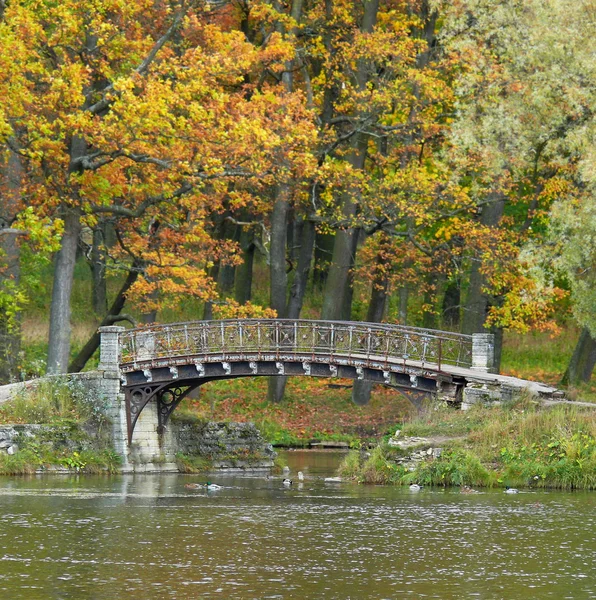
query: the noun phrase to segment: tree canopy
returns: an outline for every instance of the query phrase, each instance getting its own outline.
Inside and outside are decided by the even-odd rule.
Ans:
[[[0,274],[0,304],[5,332],[15,331],[34,276],[22,278],[13,259],[20,246],[21,261],[54,259],[48,370],[66,371],[70,353],[70,308],[76,260],[87,260],[93,273],[93,308],[101,319],[117,320],[126,301],[149,321],[191,299],[205,315],[262,314],[265,307],[252,303],[253,275],[260,260],[268,263],[270,306],[278,315],[300,316],[307,288],[322,289],[319,317],[352,318],[355,288],[370,290],[368,317],[475,331],[558,327],[566,296],[576,322],[596,336],[594,257],[596,253],[594,120],[596,60],[588,42],[596,20],[594,0],[456,0],[323,0],[138,1],[9,0],[0,7],[0,197],[4,200],[0,236],[6,264]],[[107,275],[124,282],[114,303],[108,307]]]

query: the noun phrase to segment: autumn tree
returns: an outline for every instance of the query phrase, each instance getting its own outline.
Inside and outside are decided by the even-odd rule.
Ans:
[[[51,8],[39,3],[14,2],[7,9],[2,29],[1,61],[13,60],[13,68],[2,78],[3,91],[20,90],[3,108],[4,138],[25,163],[24,201],[38,207],[39,213],[59,216],[65,227],[56,261],[50,322],[49,372],[64,371],[68,362],[70,301],[77,248],[83,226],[95,231],[106,218],[116,232],[118,244],[105,250],[114,266],[141,273],[128,292],[146,312],[188,293],[206,301],[214,294],[208,270],[215,260],[234,261],[234,244],[216,242],[208,234],[207,220],[227,202],[245,204],[275,182],[283,182],[300,162],[301,150],[311,134],[300,99],[286,93],[282,100],[270,85],[248,91],[244,74],[262,70],[262,63],[270,58],[248,43],[240,31],[226,30],[204,18],[206,8],[201,2],[155,3],[98,2],[88,5],[68,1]]]
[[[445,28],[446,44],[461,53],[464,68],[458,82],[458,117],[452,129],[454,146],[462,153],[478,157],[477,177],[493,182],[492,226],[502,231],[500,248],[508,248],[509,260],[503,260],[496,270],[488,252],[477,262],[478,282],[474,287],[483,298],[489,324],[523,329],[529,325],[546,326],[553,310],[547,303],[561,296],[553,277],[545,276],[525,249],[543,248],[552,266],[553,244],[548,241],[549,222],[558,223],[554,229],[572,237],[574,218],[570,218],[569,227],[561,226],[560,215],[574,215],[574,208],[561,210],[561,203],[573,207],[578,197],[589,198],[583,191],[591,179],[586,165],[594,119],[593,55],[585,44],[594,21],[594,4],[590,1],[574,3],[563,0],[543,2],[487,2],[474,0],[453,3]],[[582,294],[573,276],[569,253],[558,262],[571,285],[576,315],[581,313],[578,302]],[[499,302],[490,306],[490,298],[496,295]],[[516,260],[522,250],[522,260]]]

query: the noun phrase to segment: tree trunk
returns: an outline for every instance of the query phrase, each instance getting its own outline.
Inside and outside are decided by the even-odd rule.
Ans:
[[[386,303],[388,287],[388,280],[382,269],[374,279],[372,285],[370,302],[368,307],[366,320],[369,322],[381,322],[383,319]],[[366,405],[370,401],[370,397],[373,385],[371,382],[358,380],[354,380],[352,395],[352,401],[358,405]],[[383,263],[383,257],[379,255],[376,259],[381,266]]]
[[[341,320],[344,313],[350,280],[350,270],[352,266],[352,254],[354,230],[350,228],[345,230],[339,230],[336,234],[332,261],[329,267],[325,289],[321,318],[325,320]],[[348,202],[344,210],[344,216],[348,216],[348,211],[354,214],[356,207],[352,202]]]
[[[581,333],[568,366],[562,379],[561,384],[567,386],[573,386],[589,382],[596,364],[596,340],[587,328],[584,328]]]
[[[243,254],[243,263],[236,268],[235,285],[235,299],[240,305],[250,301],[252,296],[252,287],[253,269],[255,249],[254,238],[254,232],[251,228],[243,227],[240,236],[240,244]]]
[[[118,320],[113,317],[119,316],[126,302],[126,295],[128,291],[137,279],[140,271],[135,267],[138,265],[133,265],[133,269],[128,274],[126,279],[116,297],[99,327],[112,324]],[[68,368],[68,372],[72,373],[81,372],[99,346],[100,342],[100,335],[97,330],[91,337],[80,352],[73,360]]]
[[[353,254],[356,247],[358,233],[349,225],[344,229],[340,229],[336,234],[332,260],[329,270],[322,310],[322,319],[336,320],[345,317],[351,304],[351,291],[350,272],[353,266]],[[367,145],[367,137],[357,132],[353,137],[351,151],[347,159],[355,170],[362,170],[365,164]],[[364,5],[364,11],[360,28],[363,33],[371,33],[377,23],[379,0],[365,0]],[[357,190],[353,190],[353,194],[344,194],[342,205],[342,214],[345,220],[349,223],[357,213],[358,205],[354,199],[357,195]],[[372,67],[363,60],[358,60],[356,72],[359,89],[364,90],[368,81],[368,70]]]
[[[489,331],[491,333],[494,335],[493,365],[492,369],[490,369],[490,372],[495,373],[500,373],[500,369],[502,358],[503,341],[504,331],[502,327],[491,327]]]
[[[271,221],[270,264],[270,306],[277,311],[278,318],[285,318],[287,309],[287,301],[286,299],[287,291],[286,253],[287,233],[287,216],[289,209],[288,197],[289,191],[285,185],[280,188],[272,213]]]
[[[357,247],[359,231],[349,226],[336,232],[331,263],[329,267],[325,289],[321,318],[325,320],[340,320],[345,318],[349,306],[351,310],[351,287],[352,279],[351,274],[354,264],[355,252]],[[350,160],[355,169],[363,169],[366,152],[366,141],[363,139],[357,142],[358,147],[353,149]],[[357,205],[349,194],[345,194],[343,199],[342,214],[345,220],[349,222],[354,218],[357,212]]]
[[[105,254],[102,250],[102,246],[105,244],[103,226],[99,225],[93,232],[93,236],[90,260],[90,265],[92,276],[92,298],[93,310],[97,315],[101,315],[105,314],[108,308],[108,304],[106,278],[106,269]]]
[[[203,314],[203,320],[213,320],[213,304],[210,300],[204,303]],[[218,261],[211,267],[209,275],[213,281],[218,281],[219,267],[220,269],[219,261]]]
[[[287,234],[287,217],[289,210],[289,204],[288,200],[289,190],[287,185],[279,186],[277,199],[274,206],[271,218],[270,268],[270,307],[276,310],[278,318],[285,318],[287,314],[287,283],[286,260]],[[270,402],[281,402],[285,388],[285,378],[273,377],[269,379],[268,398]]]
[[[450,329],[458,328],[460,323],[460,314],[461,290],[459,280],[452,280],[447,285],[444,293],[442,310],[443,318],[443,322],[446,327]]]
[[[484,284],[484,280],[480,271],[481,265],[479,259],[474,259],[470,272],[466,301],[463,310],[462,333],[467,334],[479,333],[484,331],[484,326],[488,305],[488,299],[482,290]]]
[[[399,297],[398,318],[401,325],[407,325],[408,312],[409,290],[410,289],[406,286],[400,288],[398,293]]]
[[[236,269],[235,265],[221,264],[219,269],[218,278],[218,291],[224,296],[228,296],[234,289],[235,273]],[[241,233],[240,227],[226,219],[222,226],[222,234],[221,239],[233,240],[238,243]]]
[[[298,263],[290,291],[287,312],[287,317],[291,319],[299,319],[306,290],[314,244],[315,232],[314,224],[309,221],[302,221],[302,225],[299,229],[301,242],[298,259]],[[269,382],[268,397],[271,402],[280,402],[283,398],[287,381],[287,377],[279,376],[270,378]]]
[[[298,229],[300,233],[300,247],[298,255],[298,262],[291,288],[288,306],[288,318],[299,319],[305,295],[312,261],[315,236],[315,227],[313,222],[306,220],[301,220]]]
[[[78,243],[81,227],[79,210],[74,208],[65,208],[64,221],[64,230],[60,249],[55,257],[54,276],[50,314],[50,324],[47,369],[48,374],[59,374],[67,371],[70,350],[71,314],[71,298]]]
[[[288,312],[289,306],[287,298],[287,287],[286,254],[288,242],[288,218],[290,211],[290,189],[288,184],[282,184],[279,188],[271,219],[270,272],[270,283],[271,307],[277,311],[278,317],[285,318]],[[283,377],[274,377],[269,379],[268,399],[272,402],[281,402],[284,394],[287,378]],[[282,74],[282,81],[287,92],[292,92],[294,82],[293,77],[295,61],[287,61],[285,70]],[[292,0],[290,13],[296,24],[300,22],[304,0]],[[290,33],[296,34],[298,27],[293,27]]]
[[[332,259],[334,243],[334,235],[329,233],[316,233],[315,242],[313,278],[313,284],[318,290],[323,290],[326,284],[330,263]]]
[[[354,229],[354,234],[352,238],[352,245],[350,257],[350,267],[348,271],[348,279],[342,307],[340,319],[346,321],[352,321],[352,310],[354,290],[354,273],[357,251],[362,231],[360,228]]]
[[[467,297],[463,310],[462,333],[469,334],[486,332],[484,325],[486,318],[488,308],[492,299],[483,292],[485,281],[481,271],[481,263],[479,258],[474,258],[471,269]],[[491,198],[491,202],[485,206],[483,208],[480,220],[482,224],[491,227],[497,226],[504,213],[505,203],[505,197],[501,194],[494,193]]]

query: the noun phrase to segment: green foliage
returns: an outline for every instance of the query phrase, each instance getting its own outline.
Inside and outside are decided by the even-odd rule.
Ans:
[[[22,238],[19,248],[20,254],[20,280],[18,284],[13,280],[6,278],[0,277],[0,313],[9,332],[17,325],[19,316],[29,303],[39,292],[43,284],[42,274],[44,266],[50,264],[51,254],[59,249],[59,242],[62,230],[62,223],[58,220],[54,222],[47,218],[42,218],[38,216],[32,207],[27,207],[17,216],[13,225],[15,229],[22,230],[28,234]],[[0,275],[3,267],[3,255],[0,249]]]
[[[404,476],[401,481],[406,484],[415,482],[422,485],[443,486],[491,486],[496,478],[488,469],[482,465],[478,458],[472,452],[461,449],[451,449],[443,452],[440,457],[433,460],[424,461],[413,471]]]
[[[74,470],[78,472],[85,468],[86,464],[87,464],[79,452],[75,451],[72,454],[65,456],[60,459],[60,463],[70,469]]]
[[[121,465],[121,457],[110,448],[102,447],[91,447],[99,445],[81,430],[71,432],[69,440],[64,438],[64,431],[60,431],[59,428],[47,427],[34,436],[21,436],[18,441],[19,451],[12,455],[0,452],[0,475],[30,474],[40,470],[49,470],[56,467],[61,467],[83,473],[116,473]]]
[[[361,455],[359,451],[351,450],[343,459],[338,469],[338,474],[342,477],[348,479],[357,479],[359,475],[361,467]]]
[[[308,441],[300,438],[274,421],[266,419],[263,419],[256,423],[258,429],[265,440],[275,446],[290,447],[302,447],[308,445]]]
[[[3,423],[17,423],[40,424],[38,429],[17,435],[14,440],[19,449],[14,455],[0,453],[0,474],[30,473],[40,470],[61,467],[84,473],[116,472],[122,459],[109,445],[109,440],[104,430],[105,421],[103,400],[90,394],[82,382],[68,377],[53,377],[40,380],[0,408],[0,417]]]
[[[28,448],[11,455],[0,453],[0,475],[9,475],[32,474],[39,470],[48,470],[54,465],[62,466],[77,472],[93,474],[104,473],[116,473],[121,463],[121,457],[114,452],[109,450],[95,451],[89,450],[68,454],[46,451],[41,455],[38,449]]]
[[[209,421],[209,420],[192,412],[187,409],[179,409],[172,413],[170,420],[175,421],[181,423],[186,423],[196,425],[206,425]]]
[[[368,456],[363,455],[361,451],[353,451],[348,454],[340,466],[339,471],[342,477],[354,479],[360,483],[373,484],[394,484],[399,483],[406,474],[406,470],[402,467],[397,465],[391,458],[391,451],[386,445],[379,445],[372,450]]]
[[[13,455],[9,455],[4,453],[0,453],[0,475],[13,475],[32,474],[36,472],[43,464],[38,454],[32,449],[25,449],[18,452]]]
[[[416,483],[438,486],[499,486],[537,487],[567,489],[596,489],[596,422],[593,409],[564,405],[540,407],[526,397],[506,406],[494,407],[475,407],[468,412],[451,411],[451,415],[438,411],[415,420],[402,429],[403,435],[443,436],[449,429],[465,436],[446,440],[440,443],[445,449],[440,456],[417,462],[413,470],[409,471],[396,464],[396,457],[403,454],[381,443],[365,461],[355,452],[348,455],[339,469],[342,475],[365,483]],[[415,449],[411,448],[404,452],[409,453]],[[433,430],[433,414],[436,420]]]
[[[573,433],[559,430],[544,441],[521,446],[511,442],[500,449],[499,458],[503,469],[502,480],[509,485],[531,485],[537,487],[556,487],[565,489],[586,488],[596,488],[596,437],[580,430]]]
[[[48,346],[46,342],[36,341],[30,341],[22,345],[22,354],[20,368],[21,376],[23,380],[33,379],[42,377],[46,372],[46,365]]]
[[[121,466],[122,460],[121,456],[112,449],[106,448],[98,451],[89,449],[81,451],[76,459],[85,464],[82,470],[86,473],[93,473],[97,474],[106,472],[111,474],[118,472]]]
[[[402,436],[420,437],[435,436],[447,436],[451,437],[460,436],[464,436],[477,427],[482,422],[485,417],[482,410],[476,410],[463,412],[455,410],[451,407],[440,406],[420,415],[413,416],[409,422],[405,422],[400,432]]]
[[[578,329],[569,325],[556,335],[545,333],[536,332],[523,335],[510,332],[505,332],[501,367],[504,374],[520,377],[555,383],[559,381],[569,362],[579,335]]]

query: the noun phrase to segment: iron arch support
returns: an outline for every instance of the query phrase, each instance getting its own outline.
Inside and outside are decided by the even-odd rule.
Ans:
[[[191,383],[173,385],[162,389],[157,396],[158,427],[157,432],[161,435],[164,431],[170,416],[184,398],[192,391],[204,383],[204,381],[196,381]]]
[[[128,444],[132,444],[132,438],[133,432],[140,414],[147,404],[154,398],[156,393],[168,384],[148,384],[124,389],[127,422]]]

